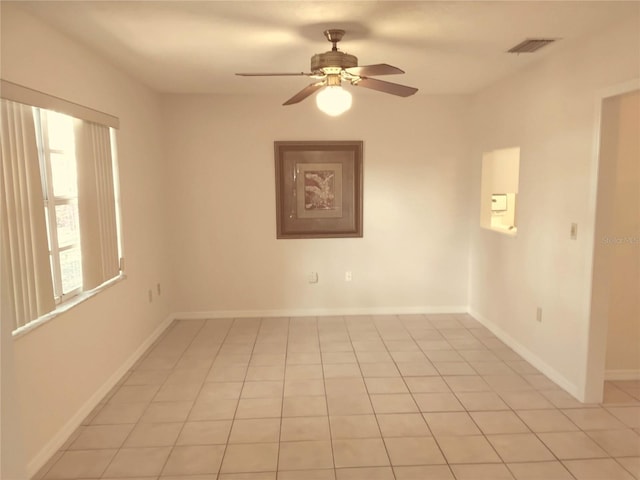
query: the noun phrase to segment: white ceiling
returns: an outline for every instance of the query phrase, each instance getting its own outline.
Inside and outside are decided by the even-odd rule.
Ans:
[[[236,77],[233,72],[308,72],[310,56],[331,49],[321,32],[328,28],[341,28],[347,31],[340,48],[358,57],[360,65],[387,63],[404,69],[407,74],[384,79],[420,88],[421,93],[439,94],[473,92],[553,52],[618,20],[638,14],[640,2],[541,1],[529,2],[441,1],[437,2],[369,1],[142,1],[51,1],[18,3],[45,21],[98,51],[148,86],[160,92],[200,93],[263,93],[292,94],[312,82],[306,77],[250,78]],[[534,54],[513,55],[504,52],[521,41],[532,36],[564,39]]]

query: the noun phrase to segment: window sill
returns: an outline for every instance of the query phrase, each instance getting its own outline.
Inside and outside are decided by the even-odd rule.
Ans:
[[[511,237],[516,237],[517,235],[517,227],[510,229],[507,227],[501,228],[503,227],[495,227],[497,226],[489,227],[483,227],[485,226],[481,227],[486,230],[494,232]]]
[[[12,334],[13,338],[16,339],[30,332],[53,319],[59,315],[71,310],[71,309],[121,281],[126,279],[126,275],[123,273],[107,281],[101,285],[89,291],[80,293],[67,301],[57,306],[55,310],[42,316],[35,320],[13,331]]]

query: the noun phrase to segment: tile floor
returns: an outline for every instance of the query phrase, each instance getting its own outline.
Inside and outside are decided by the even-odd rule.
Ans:
[[[38,475],[38,479],[223,480],[368,480],[597,479],[640,479],[640,382],[607,382],[603,405],[583,405],[555,385],[468,315],[418,315],[243,319],[175,322],[84,422]]]

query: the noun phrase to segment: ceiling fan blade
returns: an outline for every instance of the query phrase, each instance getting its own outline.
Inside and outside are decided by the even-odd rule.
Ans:
[[[400,74],[404,74],[404,71],[396,67],[386,64],[377,64],[373,65],[361,66],[355,67],[345,68],[345,71],[353,75],[364,76],[375,76],[379,75]]]
[[[360,79],[353,82],[353,85],[367,88],[403,97],[407,97],[416,93],[419,90],[416,88],[393,83],[365,77],[361,77]]]
[[[254,76],[310,76],[313,74],[309,73],[299,72],[301,73],[237,73],[234,75],[241,76],[245,76],[249,77]]]
[[[298,103],[305,99],[311,95],[319,89],[325,86],[324,82],[320,82],[309,85],[303,89],[284,103],[283,105],[289,105],[293,104]]]

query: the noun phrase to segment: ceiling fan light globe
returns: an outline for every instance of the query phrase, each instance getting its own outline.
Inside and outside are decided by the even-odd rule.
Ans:
[[[351,94],[340,86],[327,86],[316,95],[316,103],[319,109],[326,114],[332,116],[338,116],[350,109],[352,104],[352,98]]]

